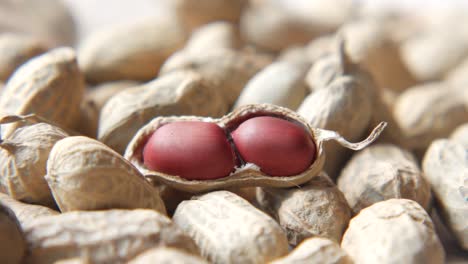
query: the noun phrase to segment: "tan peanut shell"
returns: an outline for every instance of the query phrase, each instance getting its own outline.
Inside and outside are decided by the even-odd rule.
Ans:
[[[141,83],[134,81],[129,81],[125,80],[123,81],[117,81],[104,83],[88,89],[85,94],[84,99],[85,102],[90,102],[100,111],[109,99],[118,93],[131,87],[136,87],[142,85]]]
[[[468,40],[461,34],[456,34],[451,30],[443,29],[441,30],[434,30],[427,32],[423,32],[403,43],[401,51],[403,60],[412,74],[420,81],[433,81],[441,78],[457,66],[468,54]]]
[[[337,131],[341,135],[352,140],[359,140],[366,132],[371,120],[371,98],[361,84],[353,78],[349,76],[342,76],[331,82],[326,88],[318,90],[307,96],[300,106],[297,112],[305,118],[309,122],[309,126]],[[346,159],[350,154],[342,149],[337,143],[327,143],[325,150],[328,158],[325,164],[325,170],[332,178],[336,178]]]
[[[92,101],[82,100],[80,107],[80,117],[77,122],[77,132],[82,135],[93,138],[97,137],[98,126],[99,120],[99,111],[96,106]]]
[[[296,110],[306,96],[308,89],[304,81],[307,68],[303,65],[295,63],[285,62],[276,62],[267,66],[253,77],[246,85],[242,91],[234,106],[236,108],[242,106],[242,105],[266,103],[282,106],[294,110]]]
[[[455,84],[462,85],[466,85],[467,82],[468,84],[468,74],[467,76],[468,68],[468,59],[464,59],[462,62],[449,72],[445,75],[445,80]]]
[[[80,47],[78,55],[80,66],[89,82],[98,83],[119,80],[136,80],[145,81],[150,80],[156,77],[161,66],[166,59],[174,52],[183,46],[186,38],[186,33],[180,22],[175,17],[165,16],[157,18],[149,18],[137,23],[129,24],[119,27],[105,29],[90,36]]]
[[[59,207],[62,212],[77,210],[95,210],[115,208],[131,209],[138,208],[145,208],[152,209],[164,214],[166,213],[164,204],[160,197],[158,190],[152,187],[138,171],[138,170],[117,153],[97,140],[81,136],[74,136],[58,141],[53,148],[48,159],[46,180]]]
[[[395,119],[403,131],[403,135],[407,138],[405,147],[412,149],[419,150],[427,148],[432,141],[437,138],[448,137],[453,130],[458,126],[464,123],[468,122],[468,104],[465,103],[463,98],[454,90],[450,89],[450,84],[446,83],[430,83],[410,88],[399,96],[395,105],[394,112]]]
[[[204,79],[210,81],[222,94],[229,106],[232,106],[237,99],[245,85],[254,75],[271,62],[271,58],[267,56],[263,56],[256,53],[250,53],[239,51],[223,49],[210,49],[200,53],[191,53],[184,50],[178,52],[173,55],[166,61],[161,69],[160,74],[164,75],[170,72],[180,70],[194,70],[202,75]]]
[[[195,255],[189,254],[185,252],[178,250],[174,248],[164,247],[159,247],[157,248],[149,249],[128,262],[128,264],[145,264],[152,263],[175,264],[208,264],[207,261]]]
[[[210,50],[217,49],[229,49],[236,50],[241,48],[242,42],[238,28],[235,24],[224,21],[217,21],[200,27],[193,32],[192,33],[184,48],[184,50],[195,53],[198,52],[202,53],[206,51],[208,46]]]
[[[174,247],[196,255],[198,250],[192,239],[186,235],[167,217],[153,210],[143,210],[117,210],[95,211],[88,212],[80,211],[64,213],[59,215],[43,217],[29,224],[24,230],[29,249],[26,263],[52,263],[57,260],[75,258],[82,258],[87,260],[91,263],[124,263],[148,249],[161,246]]]
[[[253,186],[272,187],[292,187],[306,182],[317,175],[322,169],[325,159],[323,147],[324,142],[330,140],[335,140],[344,147],[356,150],[363,148],[375,140],[385,127],[386,123],[381,123],[371,134],[366,140],[358,143],[351,143],[347,141],[337,133],[333,131],[312,128],[306,120],[293,111],[286,108],[268,104],[257,104],[243,106],[219,119],[192,116],[164,117],[155,118],[138,131],[129,144],[125,153],[125,158],[135,165],[146,178],[154,178],[163,183],[177,189],[193,193],[230,187],[249,187]],[[142,159],[142,149],[148,138],[157,129],[163,125],[171,122],[184,121],[202,121],[215,123],[226,131],[230,131],[236,127],[243,119],[256,116],[264,116],[266,115],[279,117],[301,125],[307,131],[314,141],[316,146],[316,158],[309,168],[300,174],[291,176],[278,176],[272,177],[260,171],[260,168],[254,164],[249,163],[239,168],[226,177],[213,180],[187,180],[176,175],[169,175],[161,172],[148,170],[145,166]]]
[[[284,257],[271,262],[271,264],[307,264],[311,263],[332,264],[352,264],[353,262],[344,250],[340,248],[339,244],[331,240],[325,238],[319,237],[313,237],[305,240],[300,244],[290,253]]]
[[[179,205],[173,217],[173,221],[186,233],[193,238],[199,247],[202,255],[212,263],[265,263],[288,253],[287,239],[280,226],[271,218],[240,197],[228,191],[216,191],[199,196],[183,202]]]
[[[377,106],[376,86],[371,76],[357,64],[353,63],[345,48],[345,40],[338,35],[334,40],[334,47],[317,60],[308,72],[306,79],[308,85],[312,92],[302,103],[297,112],[304,116],[312,126],[336,131],[345,137],[354,140],[359,140],[366,134],[368,130],[382,121],[389,121],[392,126],[391,120],[387,120],[388,116],[378,115],[381,111]],[[340,171],[350,154],[347,150],[343,152],[337,144],[328,143],[326,153],[329,158],[325,165],[325,171],[335,180]]]
[[[0,191],[7,193],[8,195],[17,200],[49,206],[53,206],[55,203],[50,190],[44,178],[46,174],[46,165],[49,154],[52,148],[56,142],[68,136],[62,129],[46,123],[38,123],[22,127],[16,130],[7,138],[0,143]]]
[[[429,216],[423,208],[417,203],[411,200],[403,199],[392,199],[376,203],[371,206],[364,209],[356,216],[351,220],[349,226],[344,235],[340,246],[348,253],[355,263],[365,264],[372,263],[403,263],[414,264],[419,263],[436,264],[440,264],[444,263],[445,255],[444,250],[436,233],[435,234],[434,226]]]
[[[384,22],[374,19],[366,19],[348,24],[340,28],[340,33],[346,41],[346,50],[353,61],[364,67],[370,72],[374,79],[378,88],[385,88],[400,92],[416,84],[416,79],[409,71],[402,59],[400,52],[400,48],[396,42],[391,37],[389,30]]]
[[[84,90],[84,82],[81,74],[78,68],[74,51],[70,48],[57,48],[32,59],[19,68],[8,81],[3,90],[0,99],[0,114],[5,115],[13,115],[36,114],[53,122],[58,124],[62,127],[72,128],[80,116],[79,109]],[[6,138],[20,125],[18,122],[7,126],[2,131],[2,137]]]
[[[27,250],[27,246],[19,223],[13,212],[7,207],[3,205],[3,202],[0,202],[0,259],[3,263],[14,264],[18,264],[23,263],[24,256]]]
[[[31,0],[24,0],[20,1],[12,0],[2,0],[0,3],[0,28],[2,32],[15,32],[25,34],[41,40],[49,46],[61,46],[66,45],[70,46],[74,43],[76,36],[76,31],[74,20],[65,3],[59,0],[43,0],[39,1]]]
[[[241,35],[245,38],[247,42],[267,51],[277,52],[289,46],[303,44],[323,33],[320,28],[315,28],[310,26],[304,21],[290,14],[281,7],[273,3],[264,2],[260,1],[259,3],[252,3],[242,14],[240,27]]]
[[[208,82],[200,75],[192,71],[177,71],[158,78],[153,81],[143,85],[127,89],[113,96],[105,105],[101,111],[98,132],[98,139],[115,150],[120,153],[124,153],[128,143],[137,131],[150,120],[159,116],[182,115],[197,115],[217,117],[222,115],[228,111],[228,106],[219,92],[212,84]]]
[[[451,139],[461,144],[466,148],[468,148],[468,122],[456,128],[451,135],[450,138]]]
[[[342,193],[326,174],[323,172],[300,187],[294,187],[286,189],[274,188],[257,188],[257,200],[260,207],[275,218],[286,232],[288,239],[290,245],[295,246],[299,244],[304,240],[311,237],[323,237],[339,243],[351,217],[351,211]]]
[[[37,39],[22,34],[6,33],[0,34],[0,81],[6,81],[17,68],[22,64],[33,57],[38,55],[46,51],[47,47]]]
[[[31,222],[41,217],[45,216],[56,215],[60,213],[56,211],[44,206],[29,204],[18,201],[5,194],[0,193],[0,204],[10,209],[14,214],[18,220],[21,226],[23,227],[27,225]]]
[[[457,239],[459,244],[464,250],[468,250],[468,224],[467,220],[468,210],[468,169],[467,148],[460,143],[445,139],[439,139],[432,142],[423,159],[423,168],[426,178],[429,182],[434,193],[437,205],[443,221],[447,227],[451,230]]]
[[[416,159],[411,153],[394,145],[388,144],[373,145],[358,153],[356,153],[343,169],[337,181],[338,187],[343,193],[349,205],[355,214],[374,203],[393,198],[401,198],[413,200],[420,204],[426,210],[430,210],[431,194],[431,190],[429,184],[425,179]]]
[[[195,1],[189,0],[175,0],[170,4],[173,4],[177,15],[179,16],[184,23],[184,25],[187,29],[191,30],[213,21],[227,21],[233,23],[238,23],[241,15],[241,13],[248,2],[247,0],[231,0],[227,1],[223,0],[199,0]]]

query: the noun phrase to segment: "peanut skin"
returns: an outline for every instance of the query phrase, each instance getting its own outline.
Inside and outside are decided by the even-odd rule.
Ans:
[[[314,142],[304,129],[298,125],[283,119],[265,116],[250,119],[244,122],[231,134],[236,147],[244,161],[258,165],[263,172],[273,176],[285,176],[296,175],[303,172],[312,164],[315,159],[316,146]]]
[[[144,164],[151,169],[178,176],[191,180],[195,179],[200,180],[214,179],[228,176],[230,172],[234,169],[235,161],[235,157],[225,134],[221,127],[213,123],[195,121],[190,122],[176,122],[165,125],[155,131],[144,148],[143,153]]]

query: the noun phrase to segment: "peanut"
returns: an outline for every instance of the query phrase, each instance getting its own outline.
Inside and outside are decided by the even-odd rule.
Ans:
[[[66,138],[57,142],[51,150],[47,164],[47,171],[46,180],[59,207],[62,212],[77,210],[94,210],[116,208],[149,208],[165,214],[165,208],[157,189],[153,188],[132,165],[117,153],[98,141],[86,137],[77,136]]]
[[[276,188],[257,188],[257,201],[261,208],[273,216],[280,224],[286,232],[290,245],[296,246],[305,239],[312,237],[324,237],[339,243],[351,217],[351,212],[344,196],[333,183],[326,174],[322,172],[317,176],[299,188],[280,189]]]
[[[2,261],[2,263],[13,264],[17,264],[22,263],[27,248],[26,243],[23,236],[22,231],[17,219],[12,211],[8,208],[4,206],[2,201],[0,204],[0,258]]]
[[[337,243],[325,238],[315,237],[314,238],[310,238],[304,241],[300,244],[288,255],[284,257],[271,262],[271,264],[306,264],[310,263],[333,264],[351,264],[353,263],[350,257],[340,247]]]
[[[190,254],[184,252],[173,248],[157,247],[159,248],[150,249],[137,256],[137,257],[128,262],[128,264],[142,264],[153,263],[176,264],[208,264],[208,262],[201,258],[197,256]]]
[[[305,97],[308,90],[304,81],[306,70],[306,66],[295,63],[281,62],[276,62],[266,67],[254,76],[245,86],[235,104],[235,108],[246,104],[265,103],[273,104],[289,108],[294,110],[298,108],[298,107]]]
[[[445,255],[444,250],[435,232],[433,224],[429,216],[419,204],[411,200],[403,199],[390,199],[388,200],[376,203],[364,209],[356,216],[351,220],[349,226],[344,235],[341,244],[342,248],[348,253],[355,263],[360,263],[364,264],[371,263],[419,263],[440,264],[444,263]]]
[[[108,101],[103,108],[100,115],[98,134],[98,139],[118,152],[123,153],[128,143],[136,132],[146,123],[157,116],[178,115],[184,114],[189,115],[220,116],[224,114],[227,110],[227,105],[218,90],[198,74],[192,71],[178,71],[156,79],[144,85],[127,89],[119,93]]]
[[[5,81],[9,78],[14,71],[22,64],[33,57],[38,55],[46,51],[47,47],[37,39],[20,34],[6,33],[0,35],[0,50],[1,54],[0,59],[0,80]]]
[[[460,143],[445,139],[439,139],[432,142],[425,155],[423,161],[423,168],[425,175],[431,186],[435,196],[437,205],[440,210],[443,221],[454,234],[458,241],[460,246],[466,250],[468,249],[468,227],[466,219],[468,212],[467,202],[468,196],[468,169],[467,148]]]
[[[366,140],[358,143],[350,143],[335,132],[326,130],[311,128],[309,124],[296,113],[286,108],[267,104],[247,105],[219,119],[212,119],[201,117],[189,116],[156,118],[140,129],[129,144],[124,156],[133,164],[148,178],[154,178],[163,183],[177,189],[194,193],[228,187],[249,187],[253,186],[276,187],[293,187],[306,182],[319,173],[323,165],[324,159],[322,143],[329,140],[335,140],[344,147],[356,150],[363,148],[375,140],[385,127],[385,123],[378,125]],[[219,176],[214,180],[188,180],[178,175],[172,175],[156,170],[152,170],[145,166],[142,154],[144,147],[153,133],[165,125],[177,122],[197,121],[214,123],[221,127],[228,134],[237,129],[241,129],[242,123],[251,121],[259,117],[275,117],[283,119],[280,126],[292,128],[294,134],[288,135],[275,134],[280,139],[290,143],[292,145],[277,143],[273,152],[268,153],[269,157],[282,157],[280,151],[288,150],[289,153],[294,153],[295,157],[301,156],[301,163],[292,169],[285,168],[289,166],[282,162],[286,167],[282,167],[280,171],[270,171],[277,176],[268,175],[268,167],[266,172],[262,171],[261,165],[242,160],[242,152],[238,158],[239,165],[233,173],[226,177]],[[242,136],[241,141],[251,138],[259,143],[265,142],[274,138],[273,135],[266,141],[260,136],[247,134]],[[179,140],[189,141],[196,140],[189,145],[198,146],[199,138],[182,139],[184,135]],[[172,146],[167,145],[168,149],[180,150],[174,138]],[[254,153],[258,149],[247,146],[247,152]],[[304,171],[298,172],[307,162],[312,162]],[[298,142],[307,142],[307,147],[297,145]],[[281,173],[298,173],[294,175],[277,175]],[[196,170],[208,170],[200,165]],[[295,163],[294,159],[288,159],[287,163]],[[185,156],[190,154],[190,149],[184,154],[178,154]],[[197,155],[192,155],[192,161],[197,159]],[[184,134],[178,131],[177,135]],[[269,128],[269,124],[263,128]],[[236,148],[236,142],[232,147]],[[314,156],[310,152],[315,152]],[[308,154],[303,156],[300,154]]]
[[[232,193],[225,191],[219,191],[206,194],[181,203],[177,208],[172,220],[183,230],[193,238],[199,247],[203,256],[213,263],[264,263],[286,254],[288,250],[287,240],[285,235],[278,224],[272,219],[251,205],[243,199]]]
[[[78,55],[81,68],[85,74],[86,78],[89,82],[96,83],[119,80],[133,80],[146,81],[156,77],[161,66],[167,57],[183,46],[187,36],[178,18],[165,16],[157,18],[149,18],[140,22],[126,25],[121,27],[105,29],[90,36],[80,47]]]
[[[32,203],[36,203],[52,207],[55,203],[47,183],[44,178],[46,171],[46,165],[49,154],[52,148],[56,142],[68,136],[63,130],[51,125],[44,123],[38,123],[16,129],[7,139],[0,143],[0,164],[2,173],[0,179],[0,191],[7,193],[13,198],[19,200]]]
[[[12,198],[5,194],[0,193],[0,203],[5,207],[12,211],[20,223],[21,227],[23,227],[27,225],[34,220],[44,216],[56,215],[60,213],[56,211],[44,206],[28,204],[20,202]]]
[[[296,175],[306,170],[315,160],[316,150],[316,146],[313,140],[301,126],[280,118],[264,116],[249,119],[241,123],[232,133],[232,138],[237,150],[244,162],[255,164],[259,166],[261,171],[272,176],[285,176]]]
[[[84,91],[84,82],[78,67],[74,51],[69,48],[58,48],[43,54],[30,60],[19,68],[8,81],[3,90],[0,100],[0,114],[5,115],[9,114],[14,115],[21,115],[34,113],[64,127],[71,128],[75,125],[79,117],[79,108]],[[6,138],[21,124],[18,122],[6,126],[2,133],[2,138]]]
[[[23,229],[29,248],[29,253],[26,259],[27,263],[51,263],[58,260],[74,258],[82,258],[92,263],[124,263],[148,249],[160,246],[174,247],[196,255],[198,250],[192,239],[186,235],[168,218],[152,210],[143,210],[115,210],[84,212],[69,212],[54,216],[43,217],[29,224]]]
[[[431,198],[431,192],[429,184],[425,179],[416,159],[411,153],[394,145],[386,144],[380,144],[371,146],[353,156],[342,171],[338,179],[338,188],[342,191],[354,213],[356,214],[363,209],[377,202],[393,198],[403,198],[413,200],[420,204],[424,209],[429,210]]]
[[[177,175],[189,180],[206,180],[219,178],[228,176],[235,166],[235,157],[224,131],[218,125],[206,122],[193,121],[191,122],[176,122],[165,125],[157,130],[150,138],[143,149],[143,162],[148,169],[160,171],[167,174]]]

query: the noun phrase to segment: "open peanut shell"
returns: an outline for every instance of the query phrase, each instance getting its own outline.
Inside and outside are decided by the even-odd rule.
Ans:
[[[380,134],[386,125],[384,122],[380,123],[365,140],[357,143],[351,143],[342,138],[337,132],[310,127],[306,120],[293,111],[286,108],[268,104],[257,104],[253,105],[245,105],[219,119],[191,116],[169,117],[159,117],[154,119],[139,130],[130,142],[126,150],[125,157],[134,165],[148,178],[153,178],[170,186],[176,189],[194,193],[226,188],[234,186],[241,187],[249,186],[278,187],[283,188],[297,186],[308,181],[320,173],[323,167],[325,159],[325,155],[323,147],[324,142],[330,140],[335,140],[344,147],[355,150],[359,150],[365,147],[374,141]],[[316,146],[315,160],[312,163],[306,170],[299,174],[290,176],[271,176],[262,172],[257,165],[250,163],[244,163],[236,168],[230,175],[222,178],[211,180],[188,180],[176,175],[169,175],[161,172],[149,170],[143,163],[143,149],[150,136],[160,127],[171,122],[186,121],[199,121],[215,123],[225,131],[229,138],[231,132],[237,128],[243,121],[258,116],[270,116],[284,119],[302,126],[308,133],[313,140]]]

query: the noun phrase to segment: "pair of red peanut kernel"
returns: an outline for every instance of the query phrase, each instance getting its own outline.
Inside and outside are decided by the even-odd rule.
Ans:
[[[224,130],[215,123],[197,121],[177,122],[166,124],[155,131],[149,139],[143,150],[143,160],[146,167],[150,169],[172,175],[176,175],[189,180],[205,180],[216,179],[228,176],[236,166],[241,166],[241,161],[256,164],[262,172],[271,176],[287,176],[300,174],[304,171],[314,162],[316,149],[314,141],[304,128],[297,124],[280,118],[265,116],[257,116],[242,122],[231,134],[234,145],[232,147]],[[237,158],[235,148],[242,161]]]

